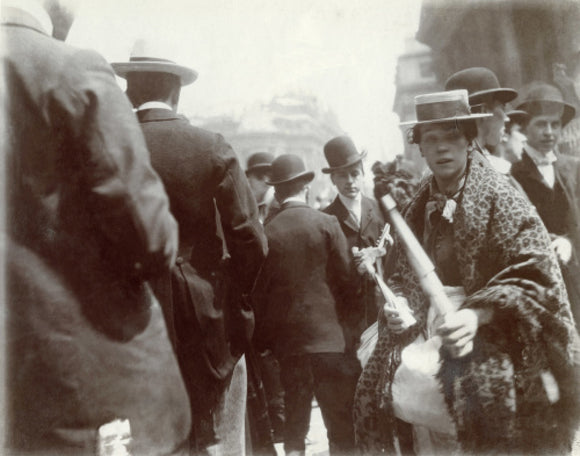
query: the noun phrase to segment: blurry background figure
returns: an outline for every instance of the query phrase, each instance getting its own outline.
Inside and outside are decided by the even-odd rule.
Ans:
[[[509,119],[505,127],[505,133],[499,146],[499,155],[512,164],[520,160],[522,155],[523,149],[526,142],[526,138],[522,130],[528,114],[519,110],[508,110],[507,115]]]
[[[175,267],[155,284],[154,290],[164,307],[168,324],[190,399],[192,414],[192,445],[194,450],[212,455],[243,455],[245,450],[245,421],[247,390],[247,373],[243,354],[249,345],[253,329],[253,314],[246,300],[267,251],[266,242],[254,197],[234,151],[221,135],[191,125],[187,119],[176,112],[182,87],[195,81],[198,73],[167,58],[172,48],[163,43],[137,40],[129,61],[112,63],[117,74],[127,80],[127,95],[135,107],[151,156],[151,162],[160,175],[170,198],[171,208],[179,225],[179,251]]]
[[[564,127],[574,118],[575,108],[564,101],[561,92],[554,86],[543,82],[535,81],[522,88],[522,95],[517,109],[524,111],[529,115],[524,129],[527,139],[521,160],[513,165],[512,174],[519,182],[536,208],[552,239],[552,244],[559,261],[567,288],[573,312],[577,325],[580,321],[580,158],[559,154],[556,147]]]
[[[177,230],[161,180],[151,167],[147,147],[137,121],[107,62],[95,52],[76,49],[49,36],[64,39],[72,22],[72,13],[59,1],[46,2],[47,12],[39,1],[2,1],[2,61],[6,87],[4,120],[7,125],[3,148],[6,173],[6,231],[2,236],[6,262],[6,383],[7,397],[5,437],[7,454],[55,456],[60,455],[94,455],[99,446],[98,435],[117,440],[119,454],[160,455],[188,455],[188,436],[191,423],[187,395],[172,348],[161,309],[147,282],[167,272],[174,263],[177,250]],[[117,421],[122,419],[122,436],[115,430]]]
[[[274,159],[272,154],[265,152],[258,152],[251,155],[248,159],[245,173],[258,206],[260,220],[263,224],[270,208],[274,202],[274,193],[273,188],[266,183],[270,173],[271,164]]]

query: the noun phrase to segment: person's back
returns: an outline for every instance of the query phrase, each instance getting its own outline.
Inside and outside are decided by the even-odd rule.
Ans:
[[[265,266],[268,275],[272,276],[269,282],[269,302],[274,303],[279,312],[280,326],[277,335],[276,351],[286,355],[309,353],[343,352],[345,343],[339,319],[339,313],[342,309],[342,298],[336,294],[344,290],[348,278],[348,260],[346,256],[346,244],[343,253],[338,248],[341,244],[337,233],[340,228],[335,218],[300,203],[287,203],[273,219],[266,225],[265,229],[269,244],[269,253]]]
[[[187,440],[190,419],[185,389],[168,339],[161,311],[145,280],[169,268],[176,253],[176,227],[161,183],[149,164],[147,150],[138,125],[106,62],[94,52],[77,50],[47,36],[34,15],[13,8],[3,10],[3,62],[6,79],[6,104],[7,252],[7,333],[8,447],[23,454],[33,450],[45,454],[94,454],[99,427],[116,419],[128,419],[133,440],[130,447],[137,454],[174,454]]]

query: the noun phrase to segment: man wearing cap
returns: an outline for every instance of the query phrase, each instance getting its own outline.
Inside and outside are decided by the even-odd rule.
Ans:
[[[346,237],[350,253],[355,252],[355,261],[360,262],[367,249],[375,247],[385,223],[384,218],[376,201],[363,195],[362,190],[364,175],[362,161],[366,153],[359,153],[351,139],[346,136],[338,136],[327,142],[324,147],[324,153],[329,166],[321,170],[329,175],[338,192],[335,200],[322,212],[335,216],[339,222],[342,230]],[[355,351],[362,331],[376,321],[380,303],[377,297],[374,281],[367,275],[362,275],[356,279],[357,285],[356,305],[345,323],[345,331],[347,339],[347,350]]]
[[[563,155],[557,152],[557,144],[563,128],[575,115],[575,108],[564,101],[561,92],[555,87],[544,82],[534,81],[522,89],[521,102],[517,108],[526,112],[529,117],[524,127],[524,132],[527,138],[521,160],[513,165],[512,174],[519,182],[538,211],[552,238],[552,246],[557,254],[567,287],[572,309],[578,326],[580,322],[580,265],[579,261],[580,249],[580,161],[575,157]]]
[[[6,390],[3,412],[3,454],[56,456],[105,454],[116,450],[119,455],[130,445],[132,455],[187,455],[190,418],[187,395],[167,332],[162,310],[147,281],[169,271],[177,252],[177,230],[161,180],[153,170],[141,129],[107,62],[94,51],[76,49],[63,43],[74,16],[59,0],[43,2],[4,0],[2,4],[2,66],[5,78],[3,156],[5,171],[6,221],[1,254],[6,273],[6,298],[2,303],[3,326],[0,337],[6,337],[2,388]]]
[[[336,218],[311,208],[306,202],[310,183],[314,177],[314,172],[306,170],[300,157],[293,155],[281,155],[273,161],[269,183],[275,187],[275,195],[281,209],[266,222],[265,229],[270,248],[269,253],[256,285],[254,297],[256,312],[256,343],[260,349],[271,348],[281,364],[281,377],[285,392],[285,413],[284,450],[287,455],[304,455],[305,441],[309,426],[312,398],[316,396],[328,433],[330,454],[353,454],[354,440],[352,417],[352,402],[357,379],[352,377],[352,359],[345,357],[345,340],[340,322],[341,316],[351,305],[352,286],[349,254],[345,237]]]
[[[266,183],[269,176],[272,161],[274,160],[274,156],[266,152],[256,152],[249,157],[247,161],[246,176],[258,205],[260,220],[263,223],[267,216],[271,205],[274,199],[271,190],[273,188]]]
[[[246,391],[246,375],[243,354],[253,330],[253,315],[244,298],[250,290],[267,251],[265,238],[252,192],[234,151],[222,136],[193,126],[182,116],[176,114],[181,87],[193,82],[198,75],[195,71],[166,59],[167,49],[156,50],[146,41],[137,41],[129,62],[111,64],[117,74],[127,79],[127,94],[134,105],[151,154],[152,164],[161,176],[169,196],[172,211],[179,225],[179,251],[176,265],[166,277],[155,283],[155,291],[163,305],[190,399],[193,420],[192,441],[198,449],[210,448],[211,452],[220,451],[231,454],[244,454],[244,422]]]

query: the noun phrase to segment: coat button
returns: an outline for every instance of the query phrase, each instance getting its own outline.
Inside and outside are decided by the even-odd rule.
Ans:
[[[179,256],[179,257],[176,258],[176,264],[178,264],[178,265],[183,263],[183,258]]]

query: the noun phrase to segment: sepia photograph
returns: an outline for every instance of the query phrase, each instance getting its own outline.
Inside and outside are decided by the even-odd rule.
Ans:
[[[580,455],[580,0],[1,0],[0,161],[0,456],[347,456]]]

